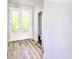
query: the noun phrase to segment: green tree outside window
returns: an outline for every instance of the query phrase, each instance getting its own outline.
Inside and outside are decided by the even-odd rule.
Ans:
[[[19,13],[17,11],[13,11],[12,14],[12,28],[13,32],[15,32],[19,25]]]

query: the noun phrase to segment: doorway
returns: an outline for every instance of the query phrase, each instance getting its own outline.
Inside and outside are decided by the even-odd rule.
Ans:
[[[42,46],[42,11],[38,13],[38,44],[39,42]]]

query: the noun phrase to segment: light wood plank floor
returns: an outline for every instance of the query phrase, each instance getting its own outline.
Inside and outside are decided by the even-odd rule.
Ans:
[[[8,59],[44,59],[42,57],[43,55],[42,50],[42,46],[34,41],[33,39],[26,39],[24,40],[12,41],[8,43]]]

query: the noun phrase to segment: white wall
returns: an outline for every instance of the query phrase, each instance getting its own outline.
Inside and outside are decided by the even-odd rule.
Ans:
[[[43,19],[43,24],[42,22],[43,26],[42,29],[43,27],[43,33],[42,37],[43,35],[44,50],[44,59],[71,59],[72,57],[71,58],[72,52],[72,13],[71,9],[72,9],[70,0],[69,2],[49,2],[45,0],[44,8]]]

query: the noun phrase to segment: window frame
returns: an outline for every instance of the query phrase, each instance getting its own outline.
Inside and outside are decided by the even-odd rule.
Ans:
[[[18,5],[11,3],[9,3],[9,5],[8,12],[9,10],[8,14],[12,13],[11,14],[13,13],[9,12],[12,10],[9,8],[16,8],[20,9],[18,8],[23,9],[28,9],[32,10],[32,27],[31,25],[32,29],[32,33],[31,34],[33,38],[34,36],[34,8],[29,6],[19,5],[18,3]],[[9,25],[10,17],[11,17],[13,16],[8,16],[9,19],[8,20],[8,32],[10,36],[9,30],[12,30],[9,28],[10,26]],[[11,27],[11,28],[12,28],[13,27]]]

